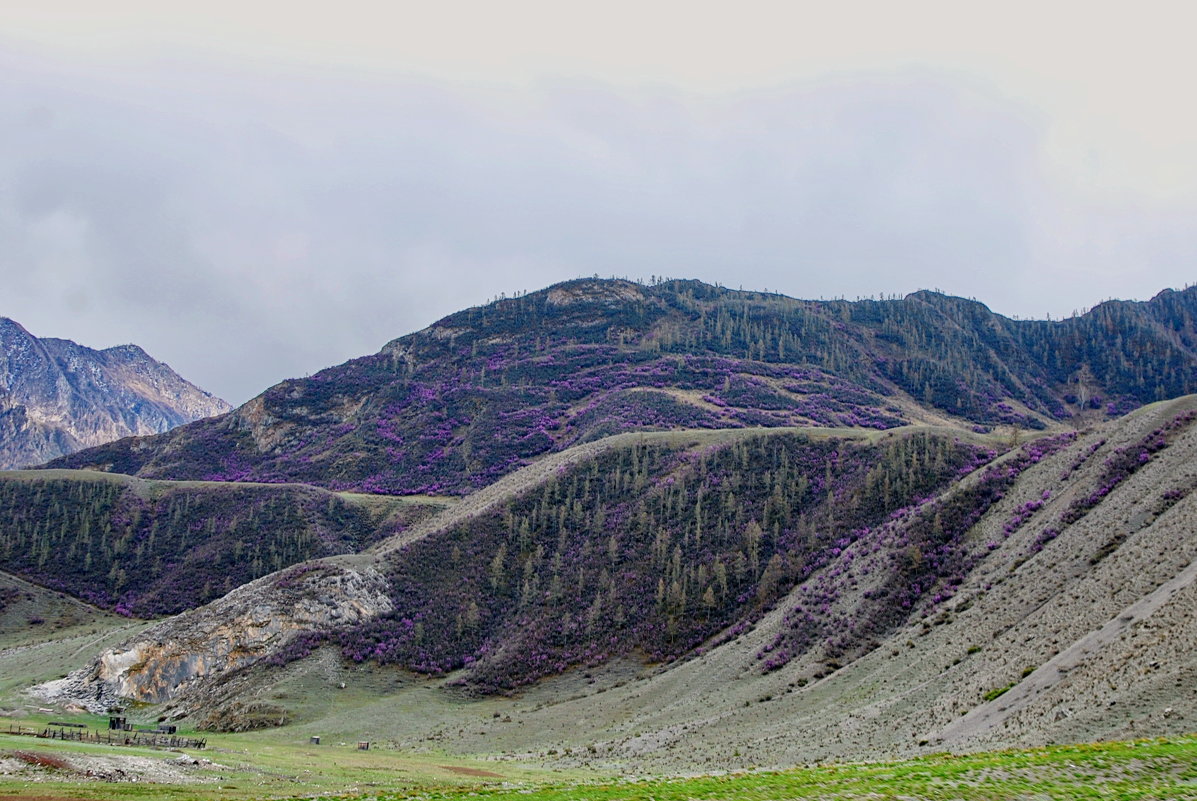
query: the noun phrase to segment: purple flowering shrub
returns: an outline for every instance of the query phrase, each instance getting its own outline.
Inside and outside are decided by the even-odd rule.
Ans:
[[[1164,449],[1197,418],[1197,411],[1191,410],[1177,414],[1163,425],[1147,434],[1134,444],[1116,449],[1104,460],[1095,485],[1089,492],[1073,501],[1060,517],[1060,524],[1068,525],[1079,520],[1123,482],[1152,460],[1155,454]],[[1091,448],[1088,455],[1092,455],[1096,448]],[[1097,446],[1105,443],[1102,439]]]
[[[969,532],[1027,469],[1076,440],[1072,433],[1027,442],[1014,456],[986,466],[978,477],[938,497],[923,494],[912,503],[894,511],[881,524],[857,528],[840,540],[842,547],[835,559],[813,564],[800,583],[798,603],[785,613],[786,627],[756,655],[765,671],[776,670],[816,645],[822,645],[824,658],[834,660],[866,650],[915,614],[926,614],[954,595],[983,553],[968,539]],[[845,590],[858,587],[868,578],[870,588],[862,592],[862,601],[853,607],[842,602]],[[990,542],[984,550],[997,546]]]
[[[798,580],[839,555],[852,539],[843,532],[880,523],[897,509],[936,491],[993,454],[947,438],[915,433],[876,443],[777,434],[689,450],[643,444],[612,452],[566,472],[500,510],[412,544],[392,557],[388,568],[396,611],[387,617],[329,635],[350,659],[395,662],[417,671],[439,673],[468,667],[468,684],[482,691],[507,690],[575,665],[593,664],[633,651],[653,660],[670,660],[693,650],[725,627],[762,614]]]
[[[679,400],[662,391],[636,389],[632,390],[618,390],[595,398],[568,419],[564,427],[567,432],[578,432],[572,438],[566,435],[565,444],[575,444],[629,431],[646,431],[726,427],[725,423],[708,410]]]
[[[261,450],[240,413],[195,425],[171,451],[171,463],[131,459],[125,445],[91,453],[85,464],[106,463],[116,470],[156,477],[190,478],[213,481],[302,482],[334,489],[386,494],[456,494],[475,490],[549,452],[623,431],[754,426],[828,425],[885,428],[905,424],[901,412],[878,393],[854,387],[819,371],[719,357],[663,354],[655,351],[623,350],[611,344],[543,342],[540,350],[524,351],[510,344],[474,348],[457,357],[482,366],[456,370],[451,362],[433,361],[409,374],[394,375],[389,356],[366,357],[302,381],[284,382],[262,396],[275,430],[285,430],[269,450]],[[361,373],[377,376],[366,404],[349,392],[362,384]],[[705,397],[704,403],[690,403],[662,390],[683,390]],[[802,386],[803,395],[767,388],[767,381]],[[357,420],[343,421],[341,409],[359,407]],[[355,376],[345,388],[339,384],[341,372]]]
[[[719,405],[754,409],[764,411],[781,411],[795,409],[798,404],[797,400],[774,389],[761,379],[737,375],[729,377],[724,387],[711,393],[708,399]]]
[[[0,567],[38,583],[131,616],[156,617],[200,606],[257,577],[315,557],[358,551],[379,536],[378,528],[359,507],[321,490],[296,486],[269,487],[230,485],[203,486],[153,485],[145,496],[116,481],[54,479],[42,480],[0,480]],[[392,526],[402,526],[428,510],[402,508]]]
[[[1028,501],[1018,507],[1007,522],[1003,526],[1003,535],[1008,537],[1019,530],[1027,521],[1049,501],[1052,495],[1051,490],[1044,490],[1039,499]]]
[[[1074,473],[1084,465],[1106,442],[1104,438],[1095,441],[1074,458],[1074,459],[1064,471],[1062,471],[1059,478],[1061,482],[1068,481]]]
[[[1163,514],[1190,494],[1195,489],[1191,481],[1187,486],[1171,488],[1162,492],[1152,511],[1157,517]]]
[[[1079,521],[1121,484],[1149,462],[1197,419],[1197,411],[1190,410],[1176,415],[1167,422],[1130,445],[1114,449],[1102,464],[1094,484],[1087,493],[1076,498],[1060,516],[1057,524],[1044,528],[1030,545],[1028,556],[1039,552],[1060,533],[1059,528]],[[1105,540],[1089,559],[1091,565],[1096,565],[1119,548],[1131,532],[1123,527],[1108,533]],[[1191,488],[1171,488],[1163,493],[1152,511],[1159,516],[1188,494]],[[1082,463],[1092,457],[1106,441],[1102,439],[1094,443],[1061,475],[1061,479],[1069,478]]]
[[[303,483],[375,493],[467,493],[549,452],[614,431],[716,425],[720,427],[796,425],[894,427],[907,421],[894,398],[900,389],[917,401],[989,429],[1002,424],[1041,429],[1043,417],[1063,419],[1081,411],[1076,389],[1083,381],[1100,407],[1119,413],[1146,402],[1196,391],[1197,290],[1162,294],[1146,304],[1104,303],[1085,315],[1058,322],[1008,320],[971,301],[921,291],[902,299],[816,302],[714,287],[690,280],[645,285],[587,279],[457,313],[387,345],[382,351],[270,389],[240,410],[154,437],[127,439],[54,461],[56,467],[88,466],[158,478]],[[637,393],[680,389],[706,401],[694,404]]]

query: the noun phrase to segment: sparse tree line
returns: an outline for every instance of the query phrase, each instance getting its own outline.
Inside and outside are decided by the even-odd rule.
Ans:
[[[121,471],[162,478],[305,483],[381,494],[461,494],[477,489],[551,451],[620,431],[718,427],[804,425],[886,428],[907,422],[891,395],[899,388],[921,403],[967,419],[985,431],[995,426],[1042,427],[1041,417],[1062,419],[1079,412],[1118,415],[1146,402],[1197,391],[1197,289],[1165,293],[1147,303],[1109,303],[1062,321],[1017,321],[996,316],[979,303],[928,293],[887,300],[801,301],[764,293],[738,293],[692,281],[659,281],[614,299],[587,281],[558,289],[594,300],[551,304],[545,291],[527,294],[453,314],[430,329],[401,338],[380,352],[271,389],[263,395],[263,411],[288,433],[263,449],[236,416],[193,424],[156,439],[161,448],[117,443],[59,461],[60,466],[106,463]],[[701,404],[679,401],[678,390],[701,399]]]
[[[299,488],[175,487],[144,499],[126,485],[113,481],[51,479],[42,481],[0,480],[0,567],[47,586],[124,614],[150,618],[200,606],[255,578],[314,557],[355,551],[371,540],[371,523],[359,510],[326,493]]]
[[[634,650],[658,661],[682,655],[734,622],[759,615],[843,547],[843,532],[878,524],[896,509],[937,491],[993,454],[943,437],[907,435],[875,446],[855,441],[776,435],[746,439],[719,447],[689,450],[660,445],[640,445],[605,455],[508,504],[502,510],[414,544],[393,557],[389,568],[397,611],[393,615],[332,636],[352,660],[376,659],[435,674],[470,665],[470,681],[485,690],[510,688],[575,664],[588,664]]]

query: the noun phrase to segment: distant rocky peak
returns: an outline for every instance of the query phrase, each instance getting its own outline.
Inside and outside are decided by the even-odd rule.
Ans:
[[[0,318],[0,468],[9,469],[30,466],[85,448],[128,436],[161,433],[182,424],[228,411],[229,404],[184,380],[166,365],[153,359],[140,347],[131,343],[98,351],[65,339],[36,337],[11,318]]]
[[[109,347],[101,351],[105,355],[133,360],[147,361],[157,363],[139,346],[131,343]]]

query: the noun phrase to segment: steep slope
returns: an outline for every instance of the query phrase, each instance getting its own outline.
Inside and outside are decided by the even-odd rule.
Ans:
[[[686,441],[685,434],[646,438],[604,452],[550,478],[540,486],[466,522],[453,525],[391,553],[383,569],[391,579],[395,612],[334,636],[349,658],[391,661],[428,673],[468,668],[460,680],[484,691],[512,688],[578,664],[595,664],[636,651],[655,661],[677,658],[728,626],[750,622],[796,582],[809,575],[866,529],[927,494],[933,494],[992,456],[992,451],[934,432],[901,431],[878,439],[817,431],[728,434],[716,441]]]
[[[384,493],[468,493],[547,454],[621,431],[804,425],[888,428],[914,422],[945,423],[984,430],[1000,425],[1039,429],[1054,421],[1104,419],[1153,401],[1197,390],[1197,288],[1162,293],[1146,303],[1108,302],[1079,317],[1056,322],[1009,320],[976,302],[925,292],[890,300],[813,302],[679,281],[651,285],[584,279],[452,315],[424,330],[388,343],[379,353],[328,369],[310,378],[283,382],[228,415],[195,423],[161,436],[114,443],[54,462],[59,467],[82,467],[171,479],[299,481],[332,488]]]
[[[900,300],[813,303],[677,281],[653,286],[588,279],[454,315],[373,355],[273,388],[240,409],[160,435],[102,446],[56,462],[116,472],[30,473],[22,479],[74,482],[39,495],[12,489],[12,546],[26,576],[57,558],[54,570],[71,572],[85,553],[104,555],[106,578],[145,574],[134,596],[140,612],[163,611],[195,567],[161,572],[142,545],[155,530],[195,534],[185,505],[148,503],[135,526],[111,511],[163,476],[197,479],[213,504],[245,512],[232,521],[199,507],[216,528],[197,559],[215,564],[232,548],[260,547],[267,532],[286,553],[252,569],[233,559],[229,583],[254,582],[113,649],[52,692],[93,703],[120,695],[163,704],[171,715],[206,715],[314,659],[442,678],[457,696],[530,693],[568,677],[657,664],[658,674],[622,688],[609,682],[534,718],[544,747],[577,746],[616,762],[686,769],[695,753],[727,766],[1124,732],[1120,704],[1137,705],[1165,730],[1190,712],[1170,703],[1196,666],[1169,642],[1190,643],[1195,425],[1193,397],[1119,413],[1194,386],[1197,290],[1166,292],[1145,303],[1111,303],[1059,323],[1009,321],[970,301],[921,292]],[[404,519],[388,494],[432,490],[466,496],[436,516]],[[302,549],[313,529],[344,533],[346,547]],[[1102,670],[1120,671],[1104,710],[1084,706],[1101,693]],[[183,609],[219,594],[208,582],[170,608]],[[132,489],[100,498],[78,487],[88,480]],[[296,511],[300,525],[278,527],[279,509]],[[140,560],[135,575],[126,569],[117,544]],[[1150,678],[1165,660],[1177,660],[1177,672]],[[192,486],[163,481],[162,499]],[[461,748],[496,749],[462,734]],[[99,529],[108,548],[93,549],[88,533]],[[342,487],[373,494],[345,499]]]
[[[154,360],[133,344],[96,351],[67,340],[36,338],[14,321],[0,317],[0,470],[38,464],[68,453],[124,437],[164,432],[181,424],[229,411],[229,405],[183,380],[166,365]]]
[[[1082,436],[1066,448],[1028,466],[960,541],[976,560],[948,599],[925,593],[904,622],[863,654],[827,656],[837,643],[827,639],[772,671],[767,664],[772,643],[794,631],[794,610],[808,607],[808,585],[800,585],[752,628],[726,644],[639,681],[585,688],[584,697],[560,698],[550,707],[520,709],[520,733],[498,726],[485,736],[456,737],[453,747],[467,751],[510,747],[567,750],[629,770],[684,770],[769,765],[919,752],[1136,737],[1191,731],[1197,718],[1197,614],[1197,540],[1192,533],[1197,514],[1197,398],[1155,405]],[[897,552],[849,550],[838,565],[828,565],[841,591],[827,612],[832,619],[867,611],[868,577]],[[523,732],[538,732],[531,746]]]
[[[677,658],[729,626],[744,630],[791,587],[835,559],[858,535],[947,486],[994,455],[983,444],[963,442],[950,431],[910,429],[881,433],[760,429],[684,433],[622,435],[570,449],[548,471],[534,465],[511,477],[501,495],[488,490],[418,527],[419,537],[402,532],[357,556],[308,563],[254,583],[259,604],[285,609],[275,596],[289,594],[327,569],[375,572],[385,578],[388,603],[382,612],[313,628],[282,623],[291,637],[277,639],[255,656],[260,665],[302,658],[324,642],[336,643],[348,659],[393,662],[427,674],[468,668],[458,681],[484,692],[509,689],[580,664],[596,665],[634,652],[655,660]],[[105,660],[137,670],[130,674],[96,669],[89,682],[158,700],[184,692],[197,704],[245,661],[205,662],[200,671],[184,674],[169,670],[178,686],[140,688],[141,679],[164,672],[154,665],[119,656],[126,651],[141,653],[176,625],[166,622]],[[195,615],[218,620],[229,618],[232,595]],[[224,639],[201,646],[205,652],[233,652]]]

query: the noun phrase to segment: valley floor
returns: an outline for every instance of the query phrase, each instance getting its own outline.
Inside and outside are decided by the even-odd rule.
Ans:
[[[780,772],[744,773],[597,784],[562,784],[538,787],[493,787],[473,789],[469,796],[486,799],[518,799],[522,801],[563,801],[570,798],[591,801],[694,801],[709,799],[840,799],[846,801],[883,798],[988,801],[1019,799],[1197,799],[1197,740],[1189,737],[1166,740],[1151,740],[958,755],[942,754],[902,761],[813,766]],[[463,797],[460,789],[418,794],[429,801],[449,801]],[[396,799],[411,798],[413,794],[391,796]]]
[[[703,776],[628,779],[533,769],[517,761],[472,761],[431,753],[410,753],[383,747],[360,752],[353,743],[283,745],[261,742],[253,735],[216,735],[209,749],[185,753],[53,742],[0,732],[0,799],[252,799],[332,797],[434,801],[481,799],[621,801],[697,801],[705,799],[950,799],[962,801],[991,801],[1015,799],[1197,799],[1197,740],[1195,736],[964,754],[938,754],[898,761],[828,764],[768,772],[742,772]]]

